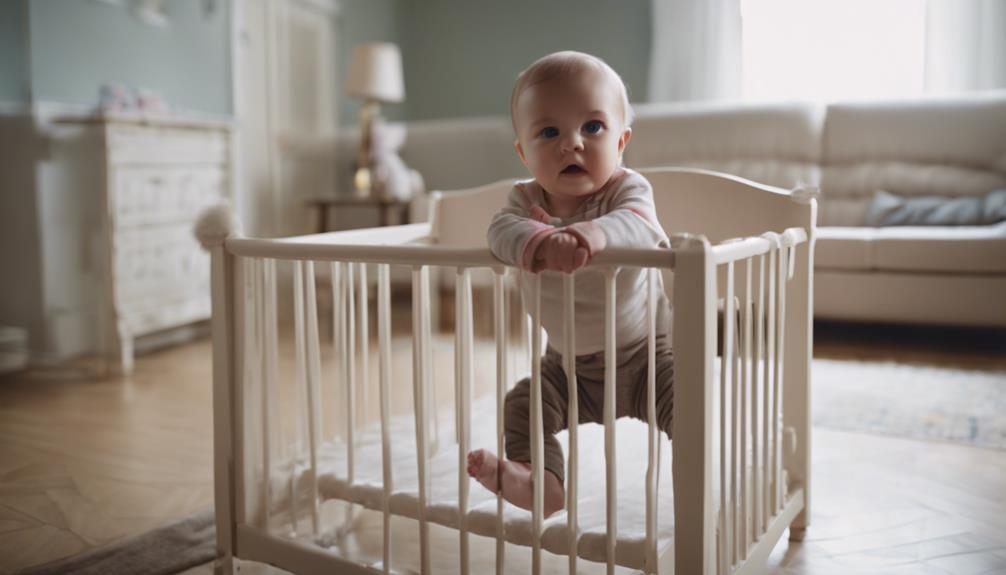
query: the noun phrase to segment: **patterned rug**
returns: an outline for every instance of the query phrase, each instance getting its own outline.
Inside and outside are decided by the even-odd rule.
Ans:
[[[984,371],[902,364],[892,362],[815,359],[812,365],[812,385],[813,425],[920,439],[956,442],[985,448],[1006,449],[1006,371]]]

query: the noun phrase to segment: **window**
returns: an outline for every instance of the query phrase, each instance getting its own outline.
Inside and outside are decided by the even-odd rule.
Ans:
[[[926,0],[741,0],[742,36],[742,96],[749,100],[837,100],[909,97],[922,94],[925,89],[926,25]]]

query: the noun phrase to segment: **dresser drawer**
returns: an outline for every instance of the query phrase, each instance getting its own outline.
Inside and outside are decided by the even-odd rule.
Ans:
[[[219,199],[226,196],[227,176],[223,168],[214,166],[190,167],[127,166],[114,169],[111,180],[110,200],[116,228],[186,222],[191,224],[205,207],[215,204]]]
[[[211,164],[222,165],[228,163],[228,137],[227,132],[164,127],[154,127],[139,125],[119,125],[108,128],[108,159],[112,165],[147,164]]]
[[[114,244],[115,286],[116,304],[121,313],[143,309],[154,308],[168,303],[188,300],[210,302],[210,267],[209,254],[202,249],[192,234],[191,223],[132,228],[121,230],[116,236]]]

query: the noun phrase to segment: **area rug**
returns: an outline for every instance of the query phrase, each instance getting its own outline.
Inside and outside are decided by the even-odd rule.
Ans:
[[[147,532],[100,548],[22,571],[19,575],[62,575],[71,573],[77,575],[166,575],[180,572],[213,560],[215,556],[215,527],[213,510],[207,510]]]
[[[956,442],[984,448],[1006,449],[1006,371],[983,371],[885,362],[814,359],[812,366],[812,392],[813,424],[819,426],[920,439]]]

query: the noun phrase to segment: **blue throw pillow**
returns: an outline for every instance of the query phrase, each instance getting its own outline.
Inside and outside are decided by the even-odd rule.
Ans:
[[[867,212],[865,225],[872,227],[897,226],[961,226],[990,225],[1006,220],[1006,189],[994,190],[983,196],[973,196],[952,198],[935,196],[905,197],[881,190],[876,192]]]

